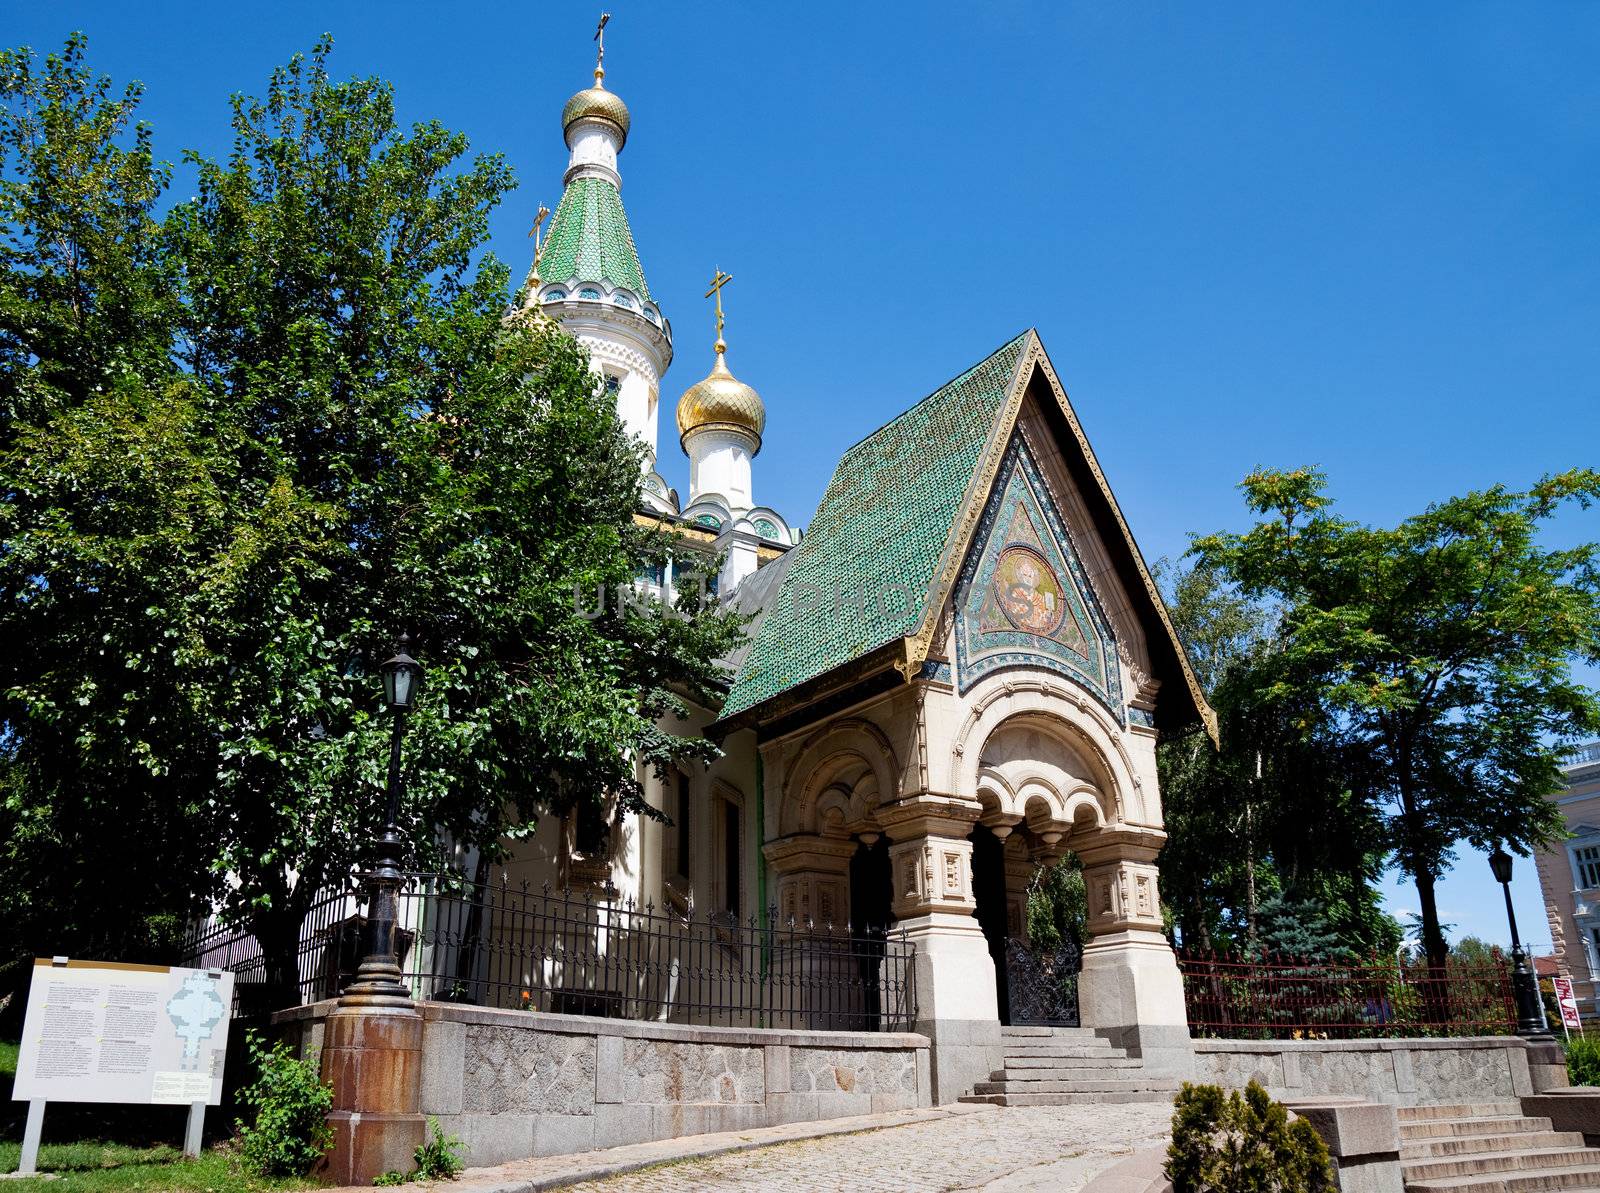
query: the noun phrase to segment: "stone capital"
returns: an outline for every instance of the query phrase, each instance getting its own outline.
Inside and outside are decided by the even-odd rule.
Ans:
[[[1085,835],[1082,840],[1072,839],[1068,844],[1081,860],[1086,870],[1092,866],[1119,861],[1154,863],[1166,840],[1167,834],[1159,829],[1124,826],[1109,826]]]
[[[922,792],[907,796],[878,808],[876,819],[892,842],[906,842],[926,837],[965,839],[983,812],[978,802],[951,795],[928,792]]]
[[[763,854],[774,873],[781,875],[811,871],[831,873],[845,873],[858,846],[854,839],[826,837],[815,834],[797,834],[769,842],[763,846]]]

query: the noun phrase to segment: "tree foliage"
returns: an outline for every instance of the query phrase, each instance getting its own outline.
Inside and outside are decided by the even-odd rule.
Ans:
[[[1334,741],[1352,794],[1382,825],[1382,845],[1418,886],[1427,956],[1442,966],[1447,948],[1438,921],[1433,885],[1451,863],[1458,840],[1486,849],[1499,842],[1524,855],[1561,833],[1560,813],[1546,798],[1559,788],[1562,743],[1600,731],[1600,699],[1572,676],[1573,659],[1600,660],[1600,546],[1552,548],[1540,544],[1540,527],[1568,504],[1586,508],[1600,495],[1600,476],[1585,469],[1547,477],[1524,491],[1497,486],[1438,503],[1392,528],[1365,526],[1334,514],[1320,471],[1255,472],[1241,486],[1257,524],[1244,534],[1219,533],[1195,541],[1196,560],[1236,585],[1243,596],[1268,601],[1279,619],[1278,646],[1250,687],[1259,707],[1285,715],[1291,742]]]
[[[156,202],[169,176],[133,119],[136,88],[118,97],[85,66],[77,39],[40,69],[25,50],[4,58],[5,268],[0,348],[5,418],[0,434],[0,619],[17,649],[0,663],[9,824],[102,882],[114,874],[128,908],[166,911],[210,898],[253,927],[288,981],[287,956],[305,906],[323,883],[345,879],[379,813],[386,727],[375,670],[403,628],[427,671],[407,740],[406,826],[424,866],[465,845],[490,855],[544,813],[608,796],[640,809],[639,774],[713,749],[656,727],[722,681],[717,662],[740,632],[731,616],[685,606],[680,616],[610,600],[596,616],[574,594],[624,588],[672,548],[659,529],[638,522],[640,457],[576,344],[549,324],[508,318],[509,272],[484,249],[490,212],[514,186],[499,156],[470,157],[463,136],[430,121],[402,129],[387,84],[330,77],[328,41],[274,73],[263,97],[232,100],[233,149],[223,161],[188,154],[197,192],[157,219]]]
[[[1354,792],[1353,772],[1358,761],[1323,723],[1316,707],[1303,698],[1268,700],[1264,693],[1282,650],[1280,619],[1273,605],[1242,593],[1215,567],[1160,568],[1175,626],[1219,717],[1219,747],[1197,732],[1161,743],[1157,751],[1168,840],[1161,856],[1163,891],[1186,947],[1303,952],[1314,943],[1343,952],[1393,951],[1398,929],[1379,908],[1371,885],[1383,856],[1379,827]]]

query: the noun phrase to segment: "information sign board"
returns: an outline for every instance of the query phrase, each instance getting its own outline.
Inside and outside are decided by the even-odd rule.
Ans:
[[[18,1100],[216,1105],[221,1101],[223,1067],[232,1002],[233,974],[227,971],[41,958],[35,962],[12,1097]]]

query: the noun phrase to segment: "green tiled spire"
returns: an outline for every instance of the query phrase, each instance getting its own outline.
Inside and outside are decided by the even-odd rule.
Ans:
[[[840,462],[807,533],[794,551],[776,599],[758,630],[719,716],[728,718],[915,631],[943,547],[1007,393],[1027,337],[1026,332],[848,450]]]
[[[542,252],[540,274],[545,282],[595,281],[630,290],[643,299],[652,301],[617,188],[604,178],[578,177],[569,183],[555,213]]]

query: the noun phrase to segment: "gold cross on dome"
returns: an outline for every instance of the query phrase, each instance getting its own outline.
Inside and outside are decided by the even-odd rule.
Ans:
[[[596,85],[601,86],[604,75],[603,60],[604,54],[603,31],[610,19],[611,14],[603,12],[600,17],[594,38],[597,43],[597,64],[595,70]]]
[[[714,272],[714,276],[704,297],[715,297],[715,302],[717,337],[716,351],[721,352],[726,349],[723,340],[724,314],[722,306],[721,293],[722,288],[732,280],[732,276],[723,272],[718,267]]]
[[[544,246],[540,237],[541,226],[550,214],[550,209],[541,203],[538,207],[535,219],[528,235],[535,240],[534,253],[534,263],[536,269],[541,259]]]

